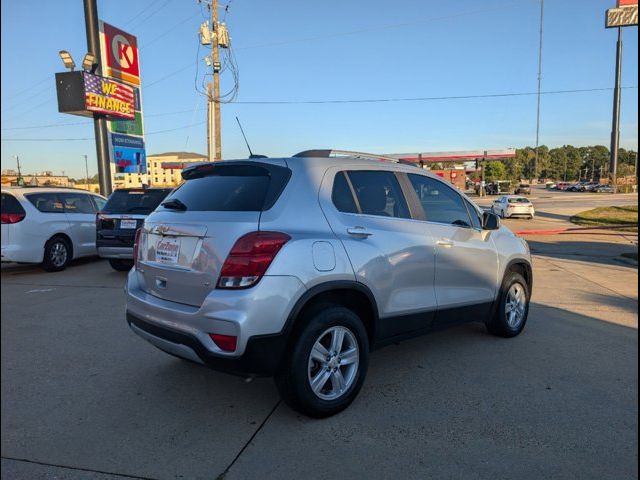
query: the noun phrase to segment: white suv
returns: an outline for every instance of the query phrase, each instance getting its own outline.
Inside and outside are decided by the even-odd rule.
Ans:
[[[1,262],[41,263],[46,271],[62,271],[73,258],[96,255],[96,228],[95,223],[96,213],[107,203],[104,197],[81,190],[65,188],[49,188],[11,187],[1,189]]]
[[[244,375],[274,375],[281,395],[290,406],[310,416],[324,417],[342,410],[355,398],[365,378],[370,350],[385,344],[467,321],[483,321],[492,334],[510,338],[521,333],[527,318],[533,279],[528,245],[501,224],[497,215],[482,211],[452,185],[417,167],[356,157],[332,158],[317,150],[286,158],[214,162],[184,169],[184,182],[143,222],[134,249],[135,265],[127,277],[127,320],[134,332],[167,353],[221,370]]]

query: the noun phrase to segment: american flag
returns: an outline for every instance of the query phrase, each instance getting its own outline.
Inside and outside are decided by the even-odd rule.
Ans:
[[[84,74],[85,92],[85,99],[87,110],[112,116],[130,119],[135,119],[135,103],[133,87],[102,77],[86,73]]]

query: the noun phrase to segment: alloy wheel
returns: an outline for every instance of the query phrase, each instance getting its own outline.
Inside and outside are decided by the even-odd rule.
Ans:
[[[357,376],[359,361],[359,347],[355,336],[349,329],[341,326],[334,326],[324,331],[316,340],[311,350],[308,361],[308,382],[315,395],[324,400],[334,400],[342,396],[353,384]]]
[[[63,242],[59,241],[52,245],[49,256],[51,262],[54,266],[58,268],[64,266],[67,260],[68,254],[66,245]]]
[[[508,291],[505,306],[506,319],[510,328],[517,329],[523,321],[525,316],[527,299],[526,296],[526,292],[523,286],[519,283],[514,283]]]

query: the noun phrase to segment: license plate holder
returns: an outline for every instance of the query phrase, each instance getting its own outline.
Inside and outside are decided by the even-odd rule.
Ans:
[[[137,221],[134,219],[121,219],[120,222],[120,228],[123,229],[136,229],[137,227]]]
[[[180,251],[180,242],[178,238],[168,237],[163,237],[156,243],[156,260],[161,263],[172,265],[177,265]]]

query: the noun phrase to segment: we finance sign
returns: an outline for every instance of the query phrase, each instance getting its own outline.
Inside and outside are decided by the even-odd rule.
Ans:
[[[133,87],[113,80],[84,72],[84,86],[86,110],[106,115],[110,117],[117,117],[131,120],[135,118],[135,100]]]

